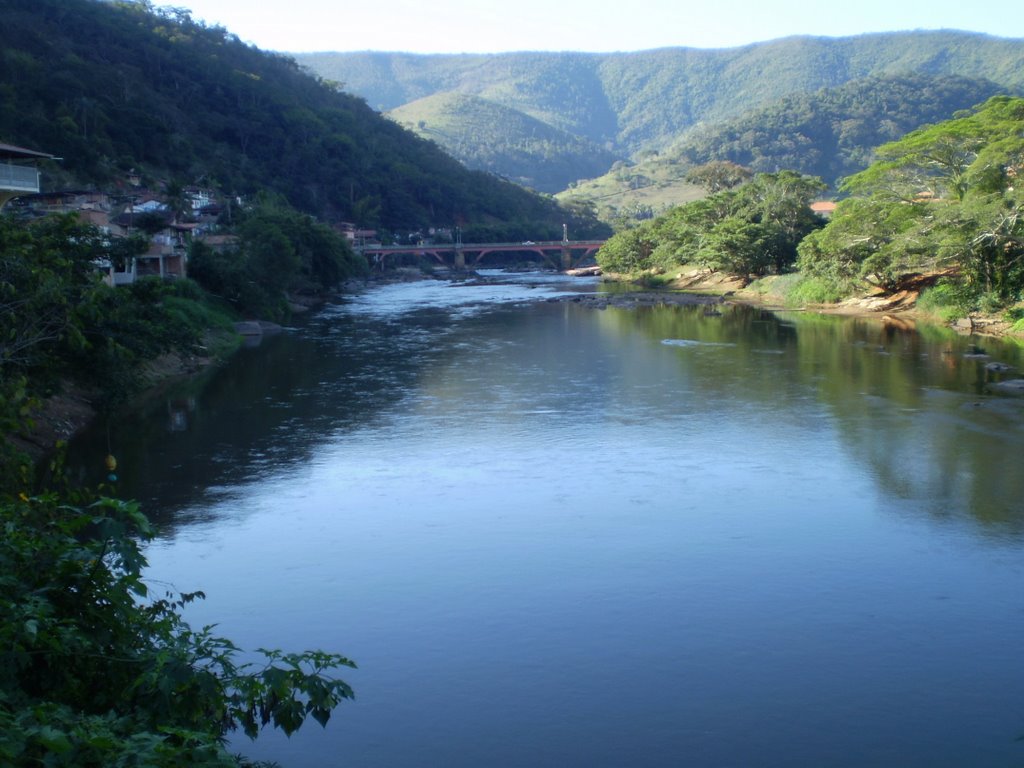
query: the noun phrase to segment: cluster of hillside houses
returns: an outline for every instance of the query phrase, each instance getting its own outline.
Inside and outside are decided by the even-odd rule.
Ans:
[[[0,143],[0,204],[6,203],[7,210],[27,219],[58,213],[75,213],[83,222],[91,224],[111,237],[124,237],[145,231],[150,242],[146,251],[120,265],[111,263],[99,265],[106,272],[105,279],[112,285],[127,284],[147,275],[168,278],[184,277],[187,272],[187,249],[190,238],[207,236],[212,239],[211,245],[222,247],[228,243],[212,234],[222,209],[210,191],[197,187],[183,189],[181,209],[176,211],[161,197],[143,188],[140,175],[130,172],[116,192],[85,190],[67,190],[44,192],[40,190],[38,163],[53,157],[36,151]]]
[[[212,204],[204,206],[191,201],[189,209],[176,212],[166,203],[147,193],[137,195],[91,191],[66,190],[57,192],[38,193],[15,201],[16,206],[23,209],[23,215],[32,217],[58,213],[75,212],[81,221],[95,226],[110,237],[125,237],[144,230],[149,237],[148,250],[121,264],[105,263],[106,281],[113,285],[127,284],[147,275],[168,278],[186,277],[187,271],[187,250],[190,239],[213,231],[220,210]]]
[[[33,150],[0,143],[0,208],[27,218],[71,212],[113,238],[145,232],[149,237],[148,250],[121,264],[107,263],[99,265],[109,285],[123,285],[151,275],[171,280],[187,276],[188,249],[191,241],[200,240],[215,250],[229,249],[237,242],[235,237],[220,233],[218,222],[227,202],[213,190],[199,186],[184,187],[172,206],[166,195],[144,189],[140,174],[131,171],[114,192],[83,190],[41,191],[38,163],[54,156]],[[375,232],[360,231],[351,225],[340,225],[341,232],[352,242],[374,236]]]

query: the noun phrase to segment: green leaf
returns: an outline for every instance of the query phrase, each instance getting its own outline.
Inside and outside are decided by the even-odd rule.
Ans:
[[[72,750],[73,746],[66,733],[50,726],[41,726],[36,733],[37,738],[42,745],[49,751],[59,754],[66,754]]]

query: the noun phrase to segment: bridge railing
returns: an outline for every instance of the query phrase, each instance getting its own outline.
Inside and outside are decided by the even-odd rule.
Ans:
[[[501,242],[493,243],[459,243],[392,245],[355,245],[357,251],[384,252],[455,251],[460,250],[465,251],[496,250],[519,250],[591,248],[599,247],[605,241],[597,240],[563,241],[551,241]]]

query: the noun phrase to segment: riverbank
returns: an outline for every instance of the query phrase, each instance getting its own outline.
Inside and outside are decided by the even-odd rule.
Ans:
[[[977,313],[951,321],[921,308],[917,302],[923,292],[947,273],[924,275],[908,281],[898,292],[887,292],[880,288],[870,293],[848,298],[833,304],[805,304],[795,308],[786,299],[792,276],[772,276],[751,282],[738,277],[700,269],[692,269],[664,282],[661,291],[684,291],[758,306],[765,309],[783,311],[800,311],[871,318],[907,329],[914,329],[918,323],[945,326],[962,335],[977,335],[1012,338],[1024,341],[1024,331],[1015,330],[1015,324],[1004,317]],[[618,276],[605,277],[614,280],[629,279]]]
[[[55,452],[60,445],[91,424],[99,414],[98,404],[102,393],[65,383],[59,392],[40,402],[29,414],[30,429],[11,437],[12,444],[27,455],[36,464]],[[243,336],[218,329],[207,332],[199,350],[193,354],[167,353],[149,362],[143,372],[143,387],[137,399],[152,397],[177,382],[197,375],[210,368],[223,362],[241,346]]]
[[[654,288],[618,293],[577,294],[548,298],[552,302],[570,302],[599,309],[611,307],[628,308],[663,305],[704,305],[708,314],[717,312],[716,306],[728,302],[741,303],[779,311],[801,311],[864,317],[911,331],[919,324],[944,325],[959,333],[1024,339],[1024,334],[1013,332],[1013,324],[1002,318],[976,315],[949,323],[920,309],[916,302],[927,282],[893,294],[879,292],[845,300],[836,304],[807,305],[797,308],[787,305],[785,297],[785,279],[771,277],[750,283],[734,276],[694,269],[663,280]],[[96,418],[99,394],[74,387],[65,387],[61,392],[47,399],[32,414],[32,430],[15,438],[14,443],[36,462],[52,453],[61,441],[66,441]],[[257,331],[236,328],[237,334],[220,331],[209,333],[200,352],[192,355],[167,354],[149,363],[146,368],[144,390],[139,399],[150,397],[184,378],[194,376],[226,359],[243,343],[244,334]],[[406,269],[389,274],[347,283],[344,288],[351,292],[364,289],[373,284],[451,277],[423,273],[419,270]],[[293,312],[306,312],[323,302],[323,296],[300,303],[292,301]],[[604,274],[603,279],[612,282],[634,282],[625,276]],[[262,324],[250,323],[261,334],[265,332]]]
[[[141,370],[141,388],[124,407],[130,408],[162,393],[168,388],[184,380],[200,375],[208,369],[224,362],[242,346],[258,342],[258,338],[280,332],[281,325],[260,320],[236,321],[226,314],[209,313],[202,316],[210,326],[202,334],[202,341],[193,353],[167,353],[147,362]],[[36,464],[54,454],[60,445],[91,424],[99,415],[103,393],[65,381],[57,393],[38,403],[28,415],[29,428],[9,438],[12,445],[25,454]],[[288,300],[289,311],[293,317],[309,312],[330,299],[330,294],[289,295]],[[352,289],[351,282],[342,287]]]

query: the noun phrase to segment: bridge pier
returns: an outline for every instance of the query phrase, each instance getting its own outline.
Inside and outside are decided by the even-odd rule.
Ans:
[[[462,249],[456,248],[454,254],[454,268],[457,270],[465,270],[466,266],[465,255]]]
[[[563,247],[561,253],[561,267],[564,272],[572,268],[572,255],[570,247]]]

